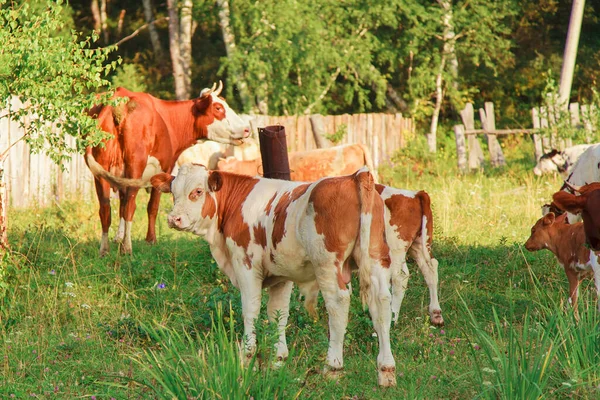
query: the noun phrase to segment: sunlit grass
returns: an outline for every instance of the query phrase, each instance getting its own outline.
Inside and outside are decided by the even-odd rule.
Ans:
[[[529,253],[522,247],[534,222],[540,217],[540,207],[561,184],[559,177],[533,177],[530,143],[523,142],[506,153],[507,168],[458,175],[450,146],[441,148],[437,158],[405,152],[393,157],[394,167],[381,168],[382,181],[401,188],[426,190],[431,195],[435,226],[434,251],[440,263],[440,301],[446,322],[444,329],[433,329],[427,321],[428,292],[417,267],[408,263],[412,274],[398,323],[391,329],[392,345],[397,364],[398,387],[380,390],[376,383],[377,342],[368,313],[363,311],[356,292],[352,297],[350,320],[345,343],[345,372],[337,381],[326,379],[322,374],[328,343],[328,326],[323,303],[319,302],[320,319],[314,322],[303,308],[297,292],[293,292],[287,338],[292,353],[280,385],[286,390],[268,398],[470,398],[483,397],[510,398],[517,391],[512,390],[522,377],[538,379],[539,390],[547,397],[595,398],[598,394],[600,358],[598,340],[598,321],[593,284],[582,284],[578,322],[566,304],[567,284],[563,270],[548,251]],[[0,397],[78,398],[178,398],[202,396],[203,374],[236,375],[256,386],[239,386],[242,394],[268,393],[268,379],[279,379],[275,369],[243,370],[235,357],[243,330],[239,292],[216,267],[206,244],[197,237],[167,229],[165,216],[172,199],[163,195],[157,228],[159,243],[150,247],[145,242],[147,193],[140,193],[134,225],[134,256],[120,256],[114,243],[107,258],[98,258],[100,230],[96,201],[72,201],[47,209],[10,210],[9,234],[12,250],[1,260],[4,274],[0,307]],[[266,328],[257,335],[266,344],[259,357],[268,355],[269,330],[264,311],[257,326]],[[218,355],[228,354],[227,361],[218,364]],[[113,200],[113,221],[117,221],[116,204]],[[169,382],[185,387],[182,391],[171,387]],[[197,379],[197,387],[192,390],[192,379]],[[533,373],[543,366],[543,375]],[[185,361],[188,370],[179,368]]]

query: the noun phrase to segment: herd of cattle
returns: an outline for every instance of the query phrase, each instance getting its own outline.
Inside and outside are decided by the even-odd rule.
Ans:
[[[131,227],[137,193],[140,188],[150,188],[147,241],[156,242],[155,224],[161,192],[173,194],[174,206],[167,218],[169,227],[201,236],[208,242],[213,257],[221,270],[241,292],[246,356],[250,359],[256,350],[254,323],[260,312],[262,288],[269,292],[267,314],[280,325],[276,356],[282,361],[288,354],[285,331],[293,282],[304,296],[308,312],[315,315],[318,293],[322,293],[329,318],[329,345],[326,370],[332,376],[343,367],[343,344],[349,313],[351,272],[357,269],[361,300],[368,307],[379,342],[378,383],[383,386],[396,385],[395,363],[390,344],[390,326],[398,317],[409,275],[406,260],[408,253],[414,258],[428,285],[430,297],[429,311],[431,322],[437,326],[444,323],[438,299],[438,262],[431,253],[433,222],[429,196],[426,192],[402,190],[378,184],[368,149],[358,144],[289,154],[292,182],[261,178],[260,150],[251,136],[248,122],[236,114],[219,95],[223,86],[219,85],[202,91],[197,99],[186,101],[163,101],[144,93],[136,93],[119,88],[114,95],[125,99],[119,106],[97,106],[89,112],[97,118],[101,128],[112,135],[103,145],[87,149],[85,159],[95,178],[102,228],[101,257],[109,252],[108,231],[111,223],[110,189],[118,190],[120,201],[120,222],[115,240],[120,242],[121,252],[131,254]],[[570,286],[570,299],[575,304],[580,276],[593,269],[598,286],[600,270],[596,253],[585,248],[585,241],[595,250],[600,250],[600,216],[594,213],[600,203],[600,183],[579,187],[585,183],[600,181],[599,171],[600,147],[593,146],[576,155],[565,152],[546,155],[535,168],[538,174],[554,168],[561,173],[568,171],[570,184],[554,196],[552,207],[583,215],[583,223],[567,224],[567,217],[550,212],[536,223],[525,247],[531,251],[547,248],[554,252],[566,271]],[[567,190],[578,191],[578,197]]]

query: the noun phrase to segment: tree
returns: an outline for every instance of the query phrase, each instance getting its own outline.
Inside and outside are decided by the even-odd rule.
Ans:
[[[174,78],[176,98],[179,100],[189,99],[191,94],[191,71],[192,49],[191,45],[192,27],[192,0],[182,0],[180,8],[178,0],[167,0],[168,11],[169,15],[169,35],[170,51]]]
[[[270,114],[290,114],[319,112],[325,110],[336,112],[352,109],[356,112],[385,105],[386,79],[373,64],[373,54],[380,44],[375,34],[378,28],[385,26],[393,27],[397,25],[396,16],[399,12],[399,1],[354,0],[342,2],[335,0],[280,1],[270,0],[259,2],[250,0],[230,1],[231,25],[238,50],[224,60],[223,69],[227,70],[230,79],[243,79],[247,84],[249,92],[258,99],[266,99]]]
[[[568,105],[572,83],[576,57],[584,10],[585,0],[574,0],[573,2],[567,37],[564,54],[559,91],[559,97],[558,101],[560,106],[566,108]]]
[[[26,115],[34,115],[23,138],[30,145],[33,152],[44,152],[60,165],[75,152],[82,152],[89,145],[97,145],[106,135],[97,128],[96,121],[87,116],[84,111],[100,101],[106,101],[106,96],[96,96],[97,89],[109,87],[109,83],[104,77],[118,62],[104,64],[111,49],[90,48],[98,36],[82,37],[73,30],[65,30],[65,13],[67,9],[61,0],[47,2],[42,13],[34,11],[28,2],[19,3],[0,0],[0,87],[0,101],[3,109],[15,95],[27,106],[9,116],[17,120]],[[1,244],[6,247],[6,192],[0,192],[0,203],[4,212],[0,220],[0,232],[4,232]],[[9,149],[0,149],[0,178],[3,177],[3,164]],[[76,148],[69,147],[66,142],[66,134],[78,138]],[[60,129],[51,129],[50,123],[55,123]],[[0,182],[0,187],[4,188],[4,182]]]
[[[410,95],[413,99],[413,109],[416,114],[432,115],[428,140],[430,152],[435,152],[437,123],[443,100],[447,98],[454,109],[461,109],[466,97],[471,96],[476,88],[468,84],[460,85],[461,81],[467,83],[470,69],[488,68],[492,75],[497,75],[498,65],[512,64],[512,60],[509,19],[515,12],[515,3],[511,0],[504,0],[493,2],[482,0],[462,0],[454,2],[449,0],[439,0],[435,3],[428,1],[414,5],[408,10],[412,15],[406,17],[411,25],[407,30],[408,46],[414,55],[412,71],[409,85]],[[433,96],[434,102],[433,107],[430,100]]]

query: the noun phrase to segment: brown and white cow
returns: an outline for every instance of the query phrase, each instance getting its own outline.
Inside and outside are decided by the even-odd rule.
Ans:
[[[575,192],[575,195],[561,190],[557,192],[553,195],[553,202],[558,208],[573,214],[580,214],[583,221],[584,230],[587,244],[595,251],[600,251],[600,182],[596,182],[581,186],[575,186],[565,181],[566,186]]]
[[[135,200],[139,187],[150,186],[149,181],[152,176],[161,172],[171,172],[180,153],[200,139],[207,139],[225,143],[238,144],[250,134],[249,126],[218,96],[222,89],[221,81],[218,89],[204,89],[196,99],[184,101],[167,101],[158,99],[146,93],[132,92],[120,87],[116,91],[113,97],[128,99],[118,106],[99,106],[94,109],[100,128],[113,135],[99,146],[87,148],[85,160],[94,175],[96,190],[100,205],[99,213],[102,226],[102,237],[99,255],[104,256],[109,251],[108,232],[111,223],[110,200],[111,186],[119,191],[120,201],[120,222],[115,241],[121,241],[121,253],[131,253],[131,225],[136,206]],[[159,190],[152,190],[148,206],[148,227],[146,241],[152,243],[156,241],[155,224],[160,198]]]
[[[536,251],[544,249],[550,250],[556,257],[560,265],[564,268],[569,284],[569,301],[576,310],[579,284],[584,276],[588,275],[592,270],[597,290],[600,290],[600,267],[597,253],[587,248],[583,223],[567,224],[566,219],[566,214],[557,217],[554,213],[550,212],[538,220],[531,229],[531,234],[525,244],[525,248],[529,251]]]
[[[288,156],[291,174],[291,180],[298,181],[312,182],[324,177],[338,176],[351,174],[364,166],[368,167],[377,182],[377,176],[371,160],[369,149],[361,144],[348,144],[327,148],[296,152],[290,152]],[[217,165],[218,170],[253,176],[262,173],[262,163],[261,159],[243,161],[230,157],[219,161]]]
[[[410,274],[406,262],[407,253],[413,257],[422,273],[429,290],[430,298],[429,311],[431,323],[437,326],[444,325],[442,313],[438,298],[438,261],[432,255],[431,246],[433,234],[433,219],[429,194],[423,191],[412,191],[399,189],[377,184],[376,189],[384,201],[385,207],[385,238],[390,250],[392,277],[392,307],[393,321],[397,322],[399,312],[407,287]],[[318,295],[319,289],[316,285],[303,292],[306,297],[305,304],[311,315],[316,318],[315,307]]]
[[[267,310],[271,321],[279,317],[279,341],[276,355],[283,360],[288,354],[285,333],[293,281],[303,287],[317,283],[322,292],[329,317],[330,338],[327,359],[328,370],[332,373],[343,368],[343,343],[349,314],[351,263],[357,263],[359,273],[360,292],[363,303],[368,305],[379,342],[377,362],[379,384],[385,386],[395,385],[395,363],[390,346],[391,303],[389,250],[384,239],[384,213],[382,200],[375,190],[372,176],[365,168],[352,175],[323,179],[313,183],[294,182],[245,176],[219,171],[210,171],[201,165],[185,164],[175,178],[165,173],[151,178],[154,188],[173,193],[174,206],[167,219],[170,227],[202,236],[209,243],[211,252],[219,267],[241,291],[247,357],[251,357],[257,348],[253,322],[259,316],[262,288],[269,290]]]

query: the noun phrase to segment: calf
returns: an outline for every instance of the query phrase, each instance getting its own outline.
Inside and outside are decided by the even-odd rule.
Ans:
[[[367,166],[374,176],[375,180],[377,179],[368,148],[361,144],[347,144],[323,149],[319,149],[297,152],[290,152],[288,156],[291,175],[291,180],[311,182],[324,177],[339,176],[353,173],[363,166]],[[217,168],[218,170],[253,176],[262,171],[262,163],[261,159],[240,161],[233,158],[218,161]]]
[[[259,146],[256,140],[249,137],[242,144],[235,146],[213,141],[202,141],[183,151],[177,160],[177,166],[192,162],[204,165],[212,170],[217,169],[217,164],[219,160],[231,155],[236,160],[253,160],[260,159],[260,153]]]
[[[385,238],[390,250],[392,278],[392,305],[393,321],[397,322],[401,305],[407,287],[410,274],[406,262],[407,253],[413,257],[422,273],[429,289],[430,299],[429,311],[431,323],[437,326],[442,326],[444,322],[438,299],[438,262],[433,256],[431,250],[433,231],[433,221],[429,195],[423,191],[408,191],[377,184],[376,189],[384,201],[385,207]],[[319,289],[317,285],[300,289],[305,296],[305,305],[311,316],[316,317],[316,305]]]
[[[362,169],[352,175],[323,179],[313,183],[302,183],[243,176],[219,171],[210,171],[200,165],[187,164],[182,166],[177,177],[163,173],[152,178],[153,187],[173,194],[174,206],[168,217],[169,226],[178,230],[188,231],[205,238],[219,267],[241,291],[246,356],[251,357],[257,348],[253,322],[259,316],[262,287],[269,290],[267,310],[271,321],[279,314],[279,341],[277,345],[277,357],[283,360],[288,354],[285,336],[292,282],[310,286],[315,282],[322,291],[329,318],[330,335],[327,365],[332,374],[343,367],[343,342],[348,320],[350,293],[348,286],[350,282],[351,263],[358,265],[361,299],[368,306],[379,341],[379,353],[377,360],[379,384],[385,386],[395,385],[395,362],[391,352],[389,333],[391,318],[390,269],[389,250],[384,239],[384,219],[383,202],[375,190],[372,176],[367,169]]]
[[[100,145],[86,149],[85,161],[95,177],[95,185],[100,207],[99,212],[102,228],[102,237],[100,247],[100,257],[109,252],[108,232],[111,224],[110,187],[119,190],[120,204],[119,210],[120,222],[115,241],[121,242],[121,253],[132,253],[131,238],[132,221],[136,207],[136,197],[140,187],[146,186],[152,176],[160,172],[171,172],[177,159],[183,150],[200,140],[208,139],[233,144],[240,144],[250,133],[248,125],[218,96],[222,89],[221,82],[219,88],[204,89],[197,99],[182,101],[167,101],[158,99],[146,93],[132,92],[122,88],[116,89],[114,97],[126,99],[117,106],[96,106],[89,112],[98,119],[99,127],[112,135]],[[152,190],[147,209],[148,215],[148,226],[146,241],[153,244],[156,240],[155,222],[160,200],[160,191]]]
[[[597,254],[586,247],[583,223],[568,224],[565,220],[566,214],[556,217],[554,213],[550,212],[538,220],[531,229],[531,234],[524,247],[529,251],[536,251],[544,249],[550,250],[556,257],[560,265],[564,268],[569,284],[569,301],[576,310],[579,284],[584,275],[588,275],[590,271],[593,271],[597,291],[600,290],[600,267]]]

